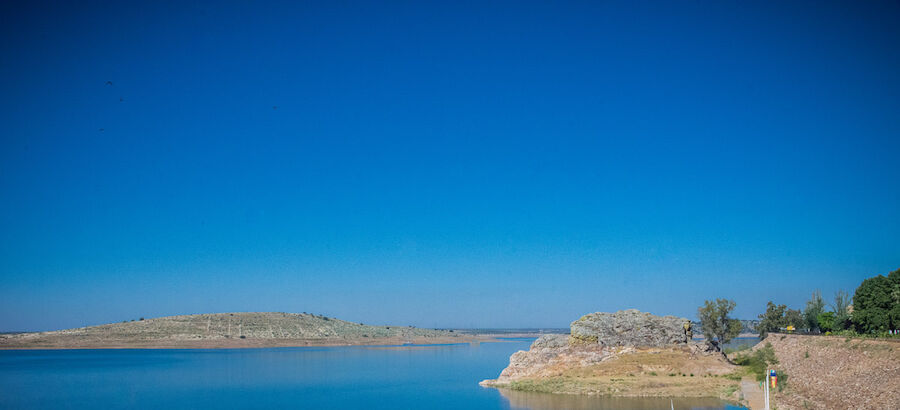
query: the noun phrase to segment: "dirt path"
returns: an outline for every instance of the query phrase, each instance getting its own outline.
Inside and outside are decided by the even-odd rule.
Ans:
[[[758,382],[751,378],[743,378],[741,384],[742,394],[750,409],[753,410],[759,410],[764,409],[764,393]]]

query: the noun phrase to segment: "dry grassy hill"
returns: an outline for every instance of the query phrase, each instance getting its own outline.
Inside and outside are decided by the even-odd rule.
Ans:
[[[390,326],[373,326],[350,322],[318,315],[271,312],[257,313],[224,313],[172,316],[145,320],[46,332],[0,335],[0,348],[66,348],[141,347],[244,347],[395,343],[411,342],[418,343],[450,341],[461,338],[451,331]]]

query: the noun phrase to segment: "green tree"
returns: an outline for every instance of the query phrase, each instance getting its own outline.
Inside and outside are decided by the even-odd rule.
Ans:
[[[832,331],[838,331],[848,329],[850,325],[850,317],[849,308],[852,303],[852,299],[846,291],[841,290],[835,293],[834,302],[831,307],[835,315]]]
[[[834,312],[824,312],[819,314],[817,320],[819,328],[823,331],[827,332],[835,330],[835,322],[836,316]]]
[[[872,333],[889,329],[890,325],[890,313],[892,310],[891,281],[881,274],[863,281],[854,294],[854,299],[852,318],[853,325],[860,333]]]
[[[802,312],[798,309],[787,309],[784,314],[784,322],[786,326],[792,326],[798,330],[804,327],[805,323]]]
[[[804,326],[809,332],[818,332],[821,330],[818,320],[819,315],[825,312],[825,303],[819,290],[815,290],[812,295],[809,301],[807,301],[806,306],[803,312]]]
[[[900,329],[900,269],[891,272],[888,276],[888,280],[889,292],[891,300],[891,307],[888,313],[890,323],[889,326],[890,329]]]
[[[766,312],[758,316],[759,322],[757,326],[760,338],[765,338],[769,332],[777,332],[780,328],[784,327],[784,313],[787,308],[786,305],[776,305],[770,301],[767,304]]]
[[[730,313],[734,310],[736,303],[730,300],[720,298],[713,301],[705,301],[704,306],[698,307],[698,314],[701,324],[701,329],[708,343],[721,352],[723,346],[735,337],[739,335],[742,326],[740,321],[729,317]]]

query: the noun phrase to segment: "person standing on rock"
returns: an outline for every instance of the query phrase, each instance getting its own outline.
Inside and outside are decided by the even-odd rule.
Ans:
[[[683,325],[683,327],[685,338],[685,343],[690,343],[692,339],[692,324],[690,321],[686,321]]]

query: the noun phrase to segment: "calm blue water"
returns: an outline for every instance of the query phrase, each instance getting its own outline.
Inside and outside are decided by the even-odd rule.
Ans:
[[[210,409],[231,408],[252,409],[275,408],[342,409],[354,408],[385,409],[447,408],[500,409],[523,406],[542,408],[670,408],[668,399],[641,400],[560,398],[550,395],[524,395],[479,387],[477,382],[494,377],[507,365],[510,353],[528,348],[532,339],[516,339],[509,342],[411,347],[344,347],[207,350],[84,350],[0,351],[0,408],[57,409]],[[676,408],[725,408],[716,401],[676,400]]]

